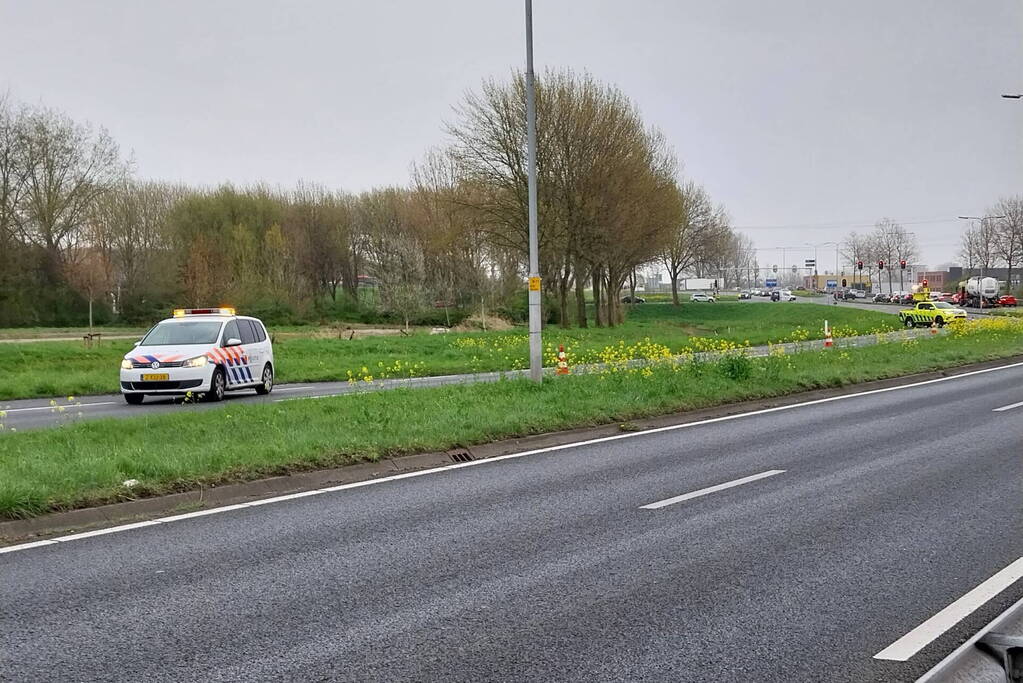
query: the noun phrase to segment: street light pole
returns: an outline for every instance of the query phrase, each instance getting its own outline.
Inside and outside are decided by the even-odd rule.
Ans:
[[[528,198],[528,223],[529,279],[528,296],[530,380],[538,383],[542,381],[543,373],[541,327],[541,283],[539,271],[537,212],[535,90],[533,59],[532,0],[525,0],[526,30],[526,83]]]

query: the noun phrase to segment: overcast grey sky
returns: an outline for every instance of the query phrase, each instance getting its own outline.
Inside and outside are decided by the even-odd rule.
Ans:
[[[761,264],[781,262],[780,252],[765,249],[839,239],[855,224],[863,230],[883,215],[903,222],[921,238],[924,262],[951,260],[962,228],[955,215],[981,212],[1000,196],[1023,192],[1023,101],[1000,99],[1001,92],[1023,90],[1023,4],[1018,0],[751,0],[603,1],[534,0],[536,67],[571,67],[619,85],[676,147],[686,174],[703,183],[762,249]],[[462,93],[490,75],[501,77],[523,64],[523,3],[517,0],[355,1],[77,0],[0,0],[0,88],[20,101],[41,102],[108,128],[126,151],[134,151],[139,176],[204,184],[267,182],[289,186],[302,179],[352,190],[407,182],[410,162],[444,140],[442,127]],[[821,248],[821,265],[833,264],[834,248]],[[789,263],[808,254],[791,250]]]

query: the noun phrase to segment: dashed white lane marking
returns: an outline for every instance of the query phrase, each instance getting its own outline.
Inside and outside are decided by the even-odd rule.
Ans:
[[[1018,580],[1023,577],[1023,556],[998,572],[878,653],[874,655],[875,659],[906,661],[930,643],[985,603]]]
[[[641,509],[653,510],[696,498],[777,475],[785,472],[785,470],[770,470],[768,471],[708,487],[670,498],[641,506]]]
[[[1023,402],[1019,402],[1012,404],[994,409],[993,413],[994,412],[1001,412],[1010,410],[1016,408],[1023,407]]]

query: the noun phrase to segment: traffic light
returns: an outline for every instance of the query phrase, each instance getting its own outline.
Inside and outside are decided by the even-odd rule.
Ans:
[[[905,270],[907,265],[907,261],[905,259],[901,259],[900,262],[900,269]]]
[[[862,270],[863,268],[863,262],[862,260],[858,260],[857,263],[857,268],[858,270]]]
[[[929,287],[928,286],[928,282],[926,278],[922,280],[922,286],[925,288]]]
[[[776,265],[774,265],[772,269],[774,273],[777,273],[778,271],[778,266]]]
[[[878,262],[878,266],[879,270],[883,270],[884,268],[884,262],[883,260],[879,260]]]
[[[841,282],[843,288],[846,288],[847,286],[847,279],[845,278],[843,278]]]

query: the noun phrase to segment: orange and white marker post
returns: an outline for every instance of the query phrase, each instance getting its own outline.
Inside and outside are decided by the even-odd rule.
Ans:
[[[827,319],[824,322],[824,330],[825,334],[824,343],[824,348],[833,348],[833,340],[831,331]]]
[[[558,359],[556,369],[556,375],[568,375],[570,372],[567,360],[567,356],[563,343],[559,348],[557,356]]]
[[[932,322],[930,327],[930,331],[931,335],[935,335],[938,333],[938,329],[935,321],[932,318]]]

